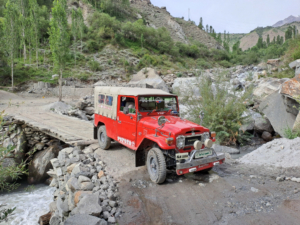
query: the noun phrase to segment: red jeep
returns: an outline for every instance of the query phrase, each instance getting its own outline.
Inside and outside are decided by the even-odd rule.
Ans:
[[[136,167],[147,165],[147,167],[151,180],[156,183],[163,183],[166,178],[166,169],[175,169],[178,175],[204,170],[209,170],[214,166],[224,162],[225,158],[224,153],[216,153],[212,147],[214,141],[215,143],[215,132],[211,132],[206,128],[185,119],[180,118],[179,113],[178,97],[158,89],[118,87],[101,87],[95,87],[95,107],[94,130],[94,139],[98,139],[100,147],[105,150],[109,149],[112,139],[135,151],[135,159]]]

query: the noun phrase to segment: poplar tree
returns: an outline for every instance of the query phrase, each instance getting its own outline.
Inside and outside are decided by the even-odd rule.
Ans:
[[[11,67],[12,90],[14,90],[14,62],[15,56],[17,53],[18,48],[19,44],[19,15],[18,8],[17,4],[13,3],[8,0],[6,4],[6,8],[4,11],[5,20],[4,23],[4,35],[5,49],[8,54],[7,60]]]
[[[203,27],[203,21],[202,17],[200,17],[200,21],[198,26],[202,31]]]
[[[78,19],[77,10],[72,9],[72,16],[71,14],[72,20],[72,24],[71,29],[73,37],[74,45],[74,52],[75,64],[75,68],[76,66],[76,46],[79,29],[77,28],[79,28],[78,23],[79,23]]]
[[[267,40],[266,41],[268,46],[270,43],[270,37],[268,33],[267,38]]]
[[[24,61],[25,61],[27,57],[26,44],[27,34],[26,30],[27,30],[29,26],[28,15],[28,0],[18,0],[14,2],[18,5],[19,13],[19,22],[20,40],[20,44],[23,48],[23,53]]]
[[[66,0],[56,0],[53,2],[52,15],[52,19],[50,20],[50,24],[49,39],[50,47],[54,63],[55,70],[59,71],[60,76],[59,77],[59,101],[62,101],[62,73],[66,63],[69,47],[69,36],[67,31],[68,27],[67,18],[66,8],[67,8],[66,4]]]
[[[30,36],[30,41],[34,42],[34,46],[36,51],[36,58],[37,68],[39,63],[38,54],[39,44],[40,32],[39,27],[40,29],[39,18],[39,6],[36,0],[29,0],[30,21],[30,26],[31,24],[30,31],[31,29]]]

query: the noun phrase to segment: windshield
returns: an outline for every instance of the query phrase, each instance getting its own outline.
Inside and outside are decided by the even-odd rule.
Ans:
[[[139,97],[139,111],[143,112],[147,112],[155,110],[158,111],[167,111],[171,110],[174,111],[178,111],[177,106],[177,101],[175,97],[165,96],[146,96],[144,97]]]

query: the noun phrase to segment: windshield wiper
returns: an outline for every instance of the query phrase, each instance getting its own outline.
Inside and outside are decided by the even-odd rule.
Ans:
[[[153,110],[147,114],[147,116],[154,112],[156,112],[156,109]]]

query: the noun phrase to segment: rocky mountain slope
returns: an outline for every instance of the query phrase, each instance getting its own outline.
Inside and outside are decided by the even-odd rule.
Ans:
[[[223,49],[223,47],[212,37],[207,33],[199,28],[194,24],[181,18],[174,18],[167,10],[165,6],[160,8],[151,4],[150,0],[131,0],[131,6],[139,11],[137,16],[140,18],[144,18],[148,25],[155,28],[164,27],[170,32],[170,34],[174,41],[186,43],[186,44],[190,42],[190,39],[201,42],[208,47],[211,48]]]
[[[283,20],[281,20],[274,24],[272,27],[278,27],[291,23],[296,22],[300,22],[300,16],[296,17],[291,15],[291,16],[288,17]]]
[[[300,22],[293,22],[293,23],[282,25],[284,26],[276,27],[269,27],[256,29],[243,37],[240,40],[240,48],[244,51],[255,46],[260,36],[262,37],[265,42],[267,39],[268,34],[271,42],[275,36],[275,39],[278,35],[283,37],[285,36],[285,32],[289,26],[296,26],[299,31],[300,29]]]

